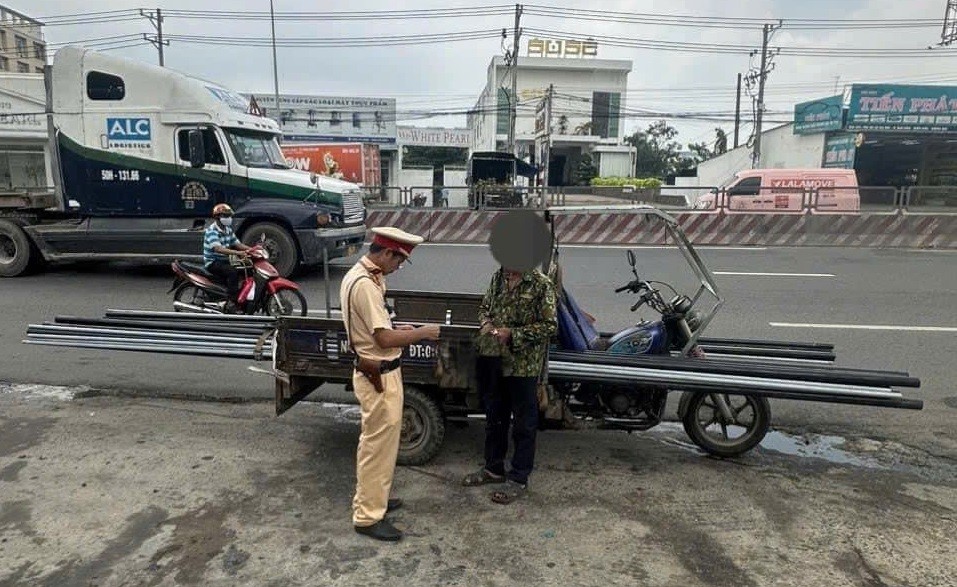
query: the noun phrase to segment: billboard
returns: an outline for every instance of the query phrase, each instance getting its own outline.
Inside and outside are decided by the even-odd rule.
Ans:
[[[793,134],[813,134],[836,130],[840,130],[844,124],[843,95],[840,95],[802,103],[795,105]]]
[[[284,156],[293,168],[347,181],[365,186],[380,186],[380,160],[379,147],[373,144],[361,143],[351,144],[335,143],[310,145],[282,144],[282,150]]]
[[[957,87],[880,84],[854,84],[852,88],[847,120],[847,129],[857,131],[872,130],[935,133],[957,132]]]
[[[364,142],[382,144],[394,144],[396,140],[396,100],[391,98],[338,97],[307,95],[280,95],[278,113],[276,108],[274,94],[252,94],[256,102],[267,116],[279,122],[285,142]]]

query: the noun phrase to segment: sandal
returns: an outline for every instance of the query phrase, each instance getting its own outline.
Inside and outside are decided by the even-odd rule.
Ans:
[[[504,483],[506,480],[504,476],[496,475],[483,468],[479,471],[471,473],[465,476],[462,482],[463,486],[470,487],[487,484]]]
[[[518,483],[512,480],[508,480],[504,488],[493,492],[490,495],[491,500],[496,503],[505,505],[509,504],[523,496],[524,496],[527,490],[527,486]]]

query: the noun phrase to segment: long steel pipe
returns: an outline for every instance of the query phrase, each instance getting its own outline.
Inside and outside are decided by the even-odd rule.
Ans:
[[[220,342],[250,342],[254,345],[258,338],[254,336],[244,337],[227,336],[213,334],[209,335],[197,335],[193,333],[179,333],[159,331],[139,330],[109,328],[79,327],[52,325],[30,325],[26,334],[56,334],[93,336],[97,335],[108,336],[112,335],[133,338],[148,338],[178,340],[182,339],[186,340]]]
[[[27,337],[31,340],[45,340],[49,341],[56,340],[66,343],[77,342],[142,345],[176,346],[184,348],[210,348],[253,349],[257,346],[255,342],[229,342],[199,341],[175,339],[163,339],[131,338],[115,336],[105,337],[90,337],[79,335],[73,335],[69,336],[49,334],[32,334]],[[263,349],[271,348],[271,343],[264,343]]]
[[[268,326],[254,325],[245,326],[239,325],[209,325],[194,323],[181,323],[173,321],[149,320],[138,320],[111,318],[96,319],[68,316],[56,316],[53,324],[60,325],[104,327],[112,327],[142,329],[207,333],[215,332],[219,333],[258,336],[272,329]]]
[[[792,392],[819,392],[824,394],[890,398],[900,398],[901,394],[888,388],[859,386],[799,381],[781,379],[723,375],[707,373],[685,372],[633,367],[604,367],[556,361],[549,361],[549,377],[563,377],[596,381],[609,381],[659,384],[667,386],[680,386],[685,384],[704,385],[719,391],[721,385],[726,385],[757,390],[768,390]]]
[[[79,342],[64,344],[54,341],[48,341],[25,339],[23,343],[47,346],[67,346],[75,348],[84,348],[106,350],[116,350],[170,354],[187,354],[193,356],[208,356],[251,359],[255,359],[253,351],[239,351],[210,348],[201,348],[193,349],[188,353],[184,353],[182,347],[152,346],[137,346],[110,344],[101,344],[89,342]]]
[[[550,361],[562,361],[594,365],[636,367],[726,375],[761,377],[830,383],[885,387],[897,386],[906,387],[919,387],[920,383],[919,379],[907,376],[844,370],[830,367],[800,367],[779,365],[755,364],[744,365],[726,361],[714,361],[710,359],[691,359],[667,356],[633,356],[594,352],[579,353],[558,351],[550,353]]]

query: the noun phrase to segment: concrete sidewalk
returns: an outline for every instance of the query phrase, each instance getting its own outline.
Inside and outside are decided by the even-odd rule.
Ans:
[[[429,466],[399,469],[394,493],[407,503],[394,519],[407,536],[400,544],[381,544],[354,533],[349,520],[358,429],[354,411],[303,403],[276,419],[269,404],[224,404],[102,397],[70,399],[73,390],[0,384],[0,585],[62,586],[177,585],[437,585],[936,586],[952,585],[957,572],[957,468],[953,455],[935,457],[912,447],[861,440],[853,442],[852,465],[757,450],[735,462],[702,457],[673,426],[640,435],[595,431],[542,433],[530,494],[520,503],[502,507],[489,502],[487,490],[461,488],[460,476],[480,464],[481,424],[449,431],[443,453]]]

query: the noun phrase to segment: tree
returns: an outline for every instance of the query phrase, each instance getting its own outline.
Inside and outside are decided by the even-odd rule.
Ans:
[[[646,131],[638,131],[624,139],[626,143],[636,148],[636,177],[651,177],[664,178],[673,174],[679,163],[679,151],[680,145],[674,140],[679,132],[664,121],[657,121],[647,127]]]
[[[557,131],[557,135],[566,135],[568,131],[568,122],[569,124],[568,116],[564,114],[561,114],[558,120]]]
[[[716,137],[713,155],[718,155],[723,154],[727,152],[728,142],[727,136],[724,130],[720,128],[716,128],[715,131]]]
[[[591,180],[598,176],[598,170],[593,161],[592,157],[588,154],[583,154],[575,170],[574,170],[572,179],[575,185],[590,185]]]

